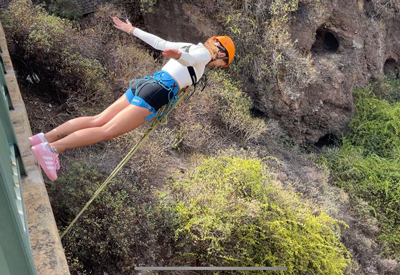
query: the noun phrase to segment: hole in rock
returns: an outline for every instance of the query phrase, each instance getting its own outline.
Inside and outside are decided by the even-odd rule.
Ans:
[[[266,114],[260,110],[254,107],[250,109],[250,113],[255,117],[260,118],[266,117]]]
[[[400,66],[399,65],[393,58],[390,58],[385,61],[383,69],[385,75],[389,75],[387,74],[392,73],[398,78],[399,78],[399,70]]]
[[[327,53],[336,53],[339,47],[339,43],[334,33],[331,32],[327,29],[322,27],[318,29],[317,28],[315,39],[316,39],[311,49],[312,52],[316,54]]]
[[[320,149],[324,147],[325,146],[330,147],[338,144],[339,140],[339,139],[336,135],[329,133],[319,139],[314,145],[318,148]]]

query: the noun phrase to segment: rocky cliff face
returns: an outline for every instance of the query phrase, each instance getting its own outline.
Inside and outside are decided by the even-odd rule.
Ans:
[[[398,38],[400,23],[397,16],[398,10],[393,1],[339,1],[321,1],[320,9],[308,9],[306,5],[301,5],[296,13],[296,19],[292,26],[292,38],[298,40],[298,47],[301,51],[311,52],[319,76],[314,84],[299,92],[300,96],[295,100],[287,101],[279,88],[275,90],[270,100],[262,100],[260,106],[267,113],[275,114],[269,107],[271,102],[277,109],[276,113],[284,117],[283,122],[286,128],[293,133],[296,140],[316,142],[325,136],[330,135],[339,136],[345,129],[353,113],[352,92],[356,86],[362,86],[391,71],[395,72],[399,62],[400,42]]]
[[[293,13],[291,35],[298,51],[304,55],[311,54],[317,75],[313,83],[297,90],[289,89],[284,78],[270,79],[264,83],[253,83],[244,87],[252,97],[254,102],[254,110],[266,117],[278,120],[296,143],[308,142],[318,144],[328,141],[332,138],[340,137],[354,113],[352,91],[358,86],[363,86],[391,71],[396,73],[400,60],[400,20],[398,16],[400,5],[398,1],[384,0],[322,0],[315,4],[306,4],[311,1],[300,1],[297,11]],[[203,41],[209,36],[216,34],[220,31],[206,14],[201,14],[199,8],[189,3],[167,0],[162,2],[162,7],[155,8],[153,12],[143,15],[149,31],[170,40],[198,42]],[[243,79],[244,83],[252,83],[247,79]]]
[[[144,20],[148,31],[170,41],[189,42],[194,43],[205,42],[209,37],[217,34],[220,28],[217,27],[206,15],[202,14],[200,8],[192,4],[182,3],[182,1],[166,0],[161,3],[157,2],[153,8],[148,8],[149,11],[143,13]]]

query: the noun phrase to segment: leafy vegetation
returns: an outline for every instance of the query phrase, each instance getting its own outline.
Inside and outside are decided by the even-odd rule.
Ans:
[[[197,166],[183,174],[177,174],[170,183],[169,189],[161,194],[162,205],[166,212],[174,214],[176,257],[175,262],[180,265],[189,265],[194,262],[201,266],[284,266],[288,269],[281,274],[304,274],[311,270],[316,274],[343,274],[347,267],[351,265],[350,254],[340,241],[340,221],[331,218],[322,211],[315,212],[293,193],[281,190],[269,177],[264,164],[260,160],[236,157],[221,156],[221,157],[203,159]]]
[[[271,83],[271,86],[278,83],[285,93],[293,98],[297,98],[296,91],[300,88],[305,87],[314,81],[316,76],[316,71],[313,65],[311,56],[300,52],[296,48],[296,42],[291,40],[290,30],[292,15],[299,7],[299,0],[275,0],[265,1],[261,0],[241,1],[220,1],[212,5],[207,5],[207,0],[200,0],[195,3],[226,26],[226,30],[235,42],[236,48],[236,56],[230,68],[230,72],[234,77],[234,79],[251,79],[256,82],[267,83]],[[300,1],[309,5],[318,5],[318,1],[307,1]]]
[[[81,16],[78,4],[78,1],[74,0],[44,0],[43,2],[45,7],[50,13],[66,19],[76,20],[80,19]]]
[[[72,274],[85,274],[86,272],[98,274],[106,272],[113,274],[132,274],[134,267],[140,263],[154,263],[162,255],[163,244],[158,242],[168,231],[160,226],[168,222],[168,218],[162,216],[157,206],[151,199],[154,190],[152,186],[145,182],[134,181],[132,177],[129,183],[121,177],[114,179],[107,188],[90,206],[79,221],[63,239],[66,252]],[[59,224],[61,231],[65,229],[68,221],[72,220],[96,191],[108,175],[99,171],[96,166],[85,163],[76,162],[55,182],[51,183],[48,187],[52,195],[52,203],[55,216],[64,223]]]
[[[252,104],[249,97],[239,89],[240,85],[232,81],[227,74],[217,72],[212,75],[218,84],[213,94],[218,104],[220,115],[227,128],[231,133],[239,135],[243,143],[256,139],[267,130],[267,128],[264,120],[252,117],[250,113],[251,106]]]
[[[400,256],[398,248],[400,241],[400,142],[399,134],[400,126],[400,102],[390,102],[378,96],[373,92],[375,88],[385,86],[398,87],[400,81],[391,79],[387,82],[379,84],[380,86],[371,85],[355,92],[356,106],[356,114],[350,124],[350,131],[344,138],[339,151],[326,151],[325,161],[332,171],[335,178],[335,183],[349,192],[351,196],[363,198],[370,206],[370,214],[376,216],[382,225],[382,232],[380,239],[385,241],[388,247],[386,253],[390,255]]]
[[[31,74],[38,74],[38,81],[30,88],[43,96],[45,91],[55,91],[46,95],[60,101],[73,94],[75,99],[86,100],[100,99],[110,87],[107,81],[106,72],[99,60],[87,54],[83,54],[81,48],[85,41],[78,33],[70,21],[48,14],[42,7],[32,5],[31,1],[25,0],[18,0],[11,3],[8,10],[3,13],[1,18],[4,24],[9,40],[13,45],[15,54],[21,58],[13,60],[14,64],[24,79]],[[91,44],[86,43],[85,48]]]

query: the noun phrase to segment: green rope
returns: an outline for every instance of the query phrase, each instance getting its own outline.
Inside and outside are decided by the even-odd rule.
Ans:
[[[178,98],[174,105],[168,104],[159,110],[156,116],[152,119],[153,123],[146,131],[142,138],[131,150],[117,166],[111,173],[108,178],[104,181],[91,198],[82,209],[79,213],[60,236],[61,240],[65,236],[83,213],[89,206],[98,196],[106,187],[107,185],[115,176],[120,170],[129,160],[138,149],[143,145],[150,135],[156,128],[160,124],[165,124],[166,122],[167,115],[184,99],[187,94],[185,89],[181,89],[178,93]],[[165,115],[161,119],[158,119],[159,115],[165,112],[166,111]]]

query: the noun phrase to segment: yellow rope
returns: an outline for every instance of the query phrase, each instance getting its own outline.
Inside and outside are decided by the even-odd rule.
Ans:
[[[165,124],[166,122],[167,115],[184,99],[187,94],[185,89],[181,89],[178,93],[178,98],[176,102],[172,106],[169,104],[159,110],[156,116],[152,119],[153,123],[146,131],[142,138],[131,150],[117,166],[111,173],[108,178],[104,181],[91,198],[82,209],[79,213],[60,236],[61,240],[65,236],[83,213],[88,207],[106,187],[107,185],[115,176],[120,170],[129,160],[133,155],[144,143],[159,124]],[[166,111],[168,112],[160,119],[158,119],[159,115]]]

